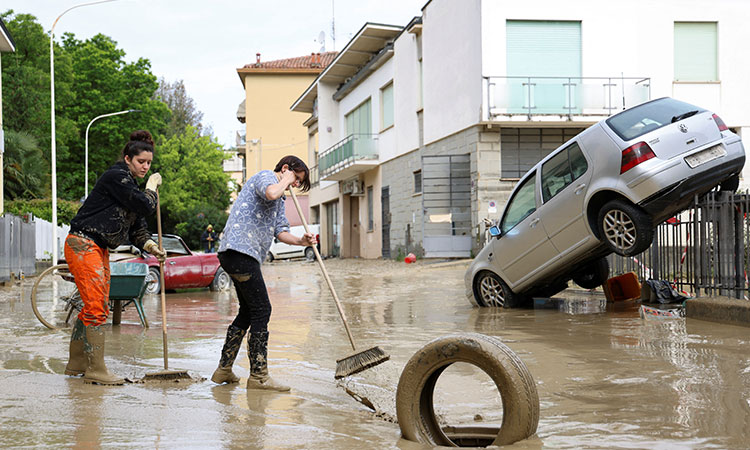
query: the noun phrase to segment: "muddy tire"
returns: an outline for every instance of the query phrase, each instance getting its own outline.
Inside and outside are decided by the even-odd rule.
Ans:
[[[446,432],[450,427],[441,428],[435,415],[433,401],[434,390],[439,377],[451,364],[458,362],[471,364],[483,370],[494,382],[502,398],[503,420],[492,445],[508,445],[532,436],[538,427],[540,405],[535,382],[522,360],[497,338],[475,333],[466,333],[442,337],[432,341],[416,352],[404,368],[399,381],[396,398],[397,418],[404,438],[416,442],[433,446],[458,446],[457,442],[452,441]]]
[[[230,277],[222,267],[219,267],[212,282],[210,286],[210,290],[215,292],[228,290],[231,286],[232,282]]]
[[[609,264],[607,258],[601,258],[588,264],[580,273],[573,277],[573,281],[582,288],[587,289],[593,289],[604,284],[609,277]]]
[[[151,294],[159,294],[161,281],[159,269],[155,267],[150,267],[147,275],[145,281],[147,284],[146,293]]]
[[[624,200],[618,199],[606,203],[599,213],[598,218],[599,231],[601,238],[612,251],[622,256],[634,256],[648,249],[652,242],[654,231],[651,217],[640,208]]]
[[[740,183],[740,179],[738,174],[736,174],[720,183],[719,191],[732,192],[732,193],[736,192],[739,187]]]
[[[315,259],[315,253],[313,248],[311,247],[307,247],[305,250],[305,257],[307,261],[314,261]]]
[[[501,278],[494,273],[489,271],[482,271],[476,276],[474,284],[474,295],[478,305],[484,307],[498,307],[513,308],[518,307],[526,303],[527,298],[521,295],[515,294]]]

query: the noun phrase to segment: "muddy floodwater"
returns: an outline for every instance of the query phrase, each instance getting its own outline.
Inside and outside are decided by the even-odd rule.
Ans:
[[[110,387],[83,384],[82,379],[64,376],[70,331],[48,331],[33,315],[29,300],[33,277],[18,286],[0,288],[0,448],[74,447],[308,449],[418,449],[426,447],[402,439],[396,419],[396,389],[402,368],[417,350],[435,338],[458,332],[474,332],[498,337],[523,360],[536,382],[540,403],[540,419],[536,435],[508,447],[516,449],[663,449],[750,448],[750,329],[689,319],[645,320],[639,317],[637,303],[605,304],[602,294],[571,289],[552,301],[537,300],[534,309],[507,310],[471,307],[464,295],[463,275],[467,263],[434,264],[332,259],[325,262],[360,348],[378,345],[391,355],[391,360],[340,383],[335,382],[336,359],[351,352],[334,303],[316,263],[284,261],[263,265],[273,307],[270,324],[269,371],[278,380],[292,387],[290,394],[245,390],[248,362],[244,343],[234,371],[243,378],[239,384],[217,386],[208,380],[216,367],[225,332],[238,307],[234,292],[214,293],[204,290],[167,294],[170,369],[183,369],[202,381],[183,383],[147,383]],[[439,420],[446,425],[484,425],[502,422],[502,402],[490,378],[472,365],[456,363],[438,379],[434,406]],[[111,371],[135,379],[163,368],[159,296],[145,296],[144,305],[151,327],[143,330],[134,307],[126,308],[121,326],[107,326],[105,359]]]

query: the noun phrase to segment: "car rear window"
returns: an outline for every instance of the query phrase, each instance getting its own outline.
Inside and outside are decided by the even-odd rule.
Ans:
[[[617,114],[606,120],[607,125],[621,138],[625,141],[629,141],[671,123],[681,120],[681,116],[689,117],[690,113],[696,114],[706,110],[671,98],[661,98],[629,109]]]

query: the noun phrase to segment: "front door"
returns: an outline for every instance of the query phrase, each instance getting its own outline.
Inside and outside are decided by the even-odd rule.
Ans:
[[[350,214],[349,221],[350,227],[349,234],[350,238],[349,257],[360,257],[360,230],[359,207],[359,197],[354,196],[350,196],[350,209],[349,207]]]
[[[381,193],[382,217],[381,224],[382,222],[382,257],[385,259],[391,259],[390,238],[390,230],[391,220],[389,196],[389,187],[387,186],[382,188]]]

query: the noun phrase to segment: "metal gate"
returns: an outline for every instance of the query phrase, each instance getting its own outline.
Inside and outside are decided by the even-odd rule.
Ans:
[[[391,216],[390,211],[389,186],[387,186],[382,188],[381,192],[382,228],[382,257],[385,259],[391,259],[390,236]]]
[[[459,155],[431,156],[422,156],[422,170],[423,244],[425,258],[438,257],[470,257],[471,249],[471,198],[470,158],[468,153]]]

